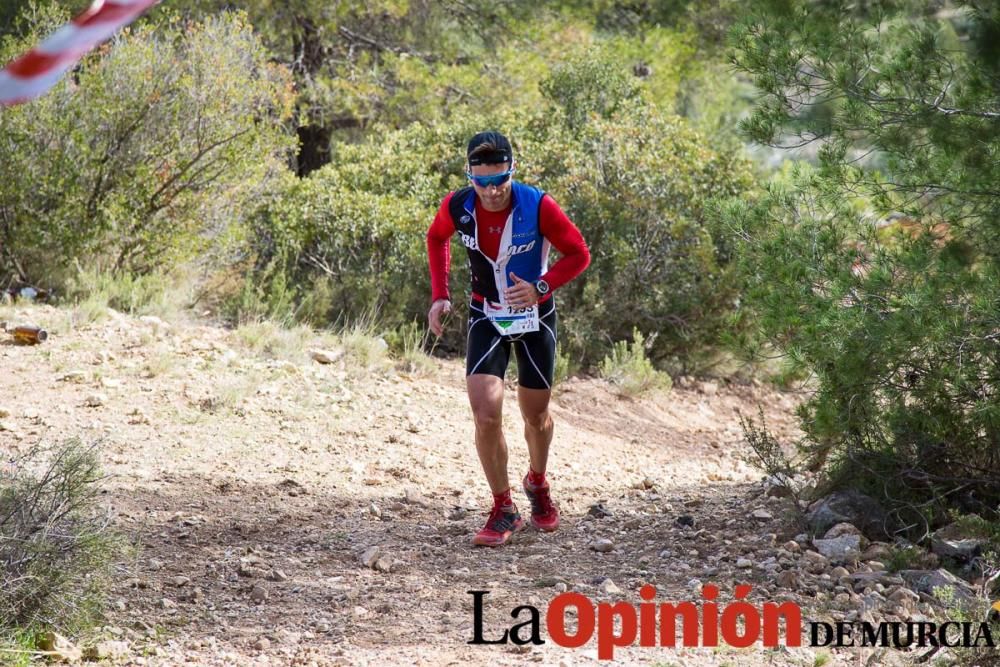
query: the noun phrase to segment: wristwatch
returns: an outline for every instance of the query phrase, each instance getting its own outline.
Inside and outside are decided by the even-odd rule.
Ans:
[[[544,279],[540,279],[532,283],[537,292],[540,296],[544,296],[550,292],[550,286]]]

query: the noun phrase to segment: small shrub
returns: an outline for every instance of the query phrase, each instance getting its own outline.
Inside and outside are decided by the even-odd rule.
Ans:
[[[600,376],[617,387],[622,395],[634,397],[655,389],[669,390],[672,385],[670,376],[656,369],[646,355],[646,341],[641,333],[637,329],[633,331],[633,340],[631,344],[626,341],[619,341],[614,344],[610,353],[601,361]]]
[[[132,315],[154,315],[173,322],[181,318],[181,313],[196,301],[195,281],[182,271],[156,271],[142,275],[127,273],[103,272],[95,268],[84,268],[78,265],[77,272],[67,283],[65,299],[74,304],[70,325],[103,321],[108,315],[108,308]]]
[[[361,371],[386,370],[391,364],[387,341],[364,323],[358,323],[344,330],[339,336],[341,344],[347,354],[351,357],[353,362],[352,367]]]
[[[303,325],[287,327],[281,322],[266,319],[242,324],[235,330],[236,338],[256,355],[271,359],[294,360],[304,360],[308,341],[314,334],[312,329]]]
[[[890,553],[885,564],[888,571],[893,573],[909,569],[914,569],[919,563],[923,555],[922,551],[918,547],[912,546],[895,546],[890,549]]]
[[[572,359],[567,355],[557,351],[555,362],[553,385],[557,386],[566,380],[579,370],[579,364]]]
[[[404,325],[391,332],[385,338],[390,350],[397,360],[397,368],[404,372],[418,374],[428,374],[434,370],[434,364],[430,356],[425,352],[428,336],[428,329],[419,322],[415,321]]]
[[[279,268],[280,261],[272,259],[262,269],[243,280],[241,288],[234,294],[224,296],[222,304],[223,314],[229,319],[240,324],[248,324],[259,323],[266,320],[284,327],[290,327],[296,323],[298,308],[296,302],[300,297],[301,291],[289,283],[287,274]]]
[[[84,325],[103,322],[109,317],[107,299],[98,294],[83,297],[72,309],[68,314],[65,325],[65,331],[70,331],[79,326]]]
[[[122,542],[108,530],[108,518],[100,513],[96,506],[100,474],[96,445],[85,445],[73,438],[49,450],[37,447],[17,459],[6,461],[0,471],[0,619],[0,633],[12,641],[15,633],[33,629],[52,628],[69,633],[76,633],[96,622],[110,578],[114,558],[119,555]]]
[[[956,517],[954,522],[961,534],[971,537],[977,537],[987,540],[988,544],[987,549],[993,549],[1000,550],[1000,520],[990,520],[975,514],[969,514]]]
[[[814,657],[813,667],[823,667],[828,664],[832,660],[830,654],[824,652],[820,652]]]
[[[783,479],[795,474],[796,469],[780,443],[767,428],[762,407],[758,407],[759,424],[749,417],[745,417],[740,413],[739,418],[744,437],[752,453],[746,457],[746,463],[772,476]]]
[[[751,451],[742,458],[747,464],[765,473],[769,478],[785,489],[793,501],[793,521],[803,523],[804,516],[801,507],[804,493],[801,487],[792,480],[801,470],[792,460],[780,442],[767,428],[763,408],[759,406],[758,411],[759,424],[751,418],[739,413],[740,425],[746,442]]]

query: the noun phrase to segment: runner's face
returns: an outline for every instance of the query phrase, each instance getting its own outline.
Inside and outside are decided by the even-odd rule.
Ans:
[[[498,186],[492,185],[483,187],[470,180],[478,196],[486,209],[492,211],[502,210],[509,205],[511,195],[512,179],[508,178],[504,183]],[[504,173],[514,166],[510,163],[502,163],[500,164],[490,164],[471,166],[469,172],[474,176],[490,176]]]

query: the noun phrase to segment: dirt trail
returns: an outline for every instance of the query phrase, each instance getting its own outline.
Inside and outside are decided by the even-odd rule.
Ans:
[[[0,313],[10,319],[32,319],[54,330],[49,341],[35,348],[0,344],[0,361],[7,386],[31,389],[5,394],[0,449],[20,451],[38,440],[52,442],[75,435],[102,440],[108,492],[118,528],[139,544],[138,558],[117,583],[105,634],[130,642],[128,664],[293,665],[597,664],[594,642],[573,651],[548,642],[541,647],[472,646],[472,590],[488,590],[485,631],[492,638],[511,625],[510,610],[519,605],[545,606],[562,589],[578,590],[596,599],[639,601],[638,588],[653,583],[661,601],[697,599],[693,580],[716,583],[728,599],[736,582],[755,582],[754,601],[768,599],[771,575],[756,567],[760,554],[791,537],[781,532],[788,501],[761,497],[760,476],[740,461],[744,448],[736,410],[753,415],[761,404],[775,434],[794,437],[793,397],[755,386],[703,384],[636,401],[620,399],[600,380],[570,380],[553,399],[556,430],[549,475],[565,521],[554,535],[524,530],[508,548],[474,550],[468,541],[485,517],[488,491],[476,460],[460,362],[434,361],[431,372],[411,377],[379,362],[367,367],[349,353],[329,366],[310,361],[303,348],[281,361],[252,352],[236,333],[205,325],[179,324],[114,315],[98,323],[74,326],[68,312],[39,306]],[[812,664],[813,654],[805,650],[632,648],[615,652],[619,664]],[[509,391],[504,420],[511,453],[511,480],[519,480],[528,461],[513,391]],[[748,519],[754,508],[769,508],[773,522]],[[377,545],[375,568],[361,563],[360,555]],[[606,554],[591,548],[598,538],[614,543]],[[736,563],[743,557],[756,559],[752,569]],[[611,516],[592,516],[599,502]],[[694,527],[676,523],[687,514]],[[528,507],[516,485],[515,500]]]

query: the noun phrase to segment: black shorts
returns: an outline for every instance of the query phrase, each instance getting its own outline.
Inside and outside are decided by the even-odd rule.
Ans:
[[[472,300],[470,304],[470,314],[467,338],[467,358],[466,375],[479,374],[488,374],[504,378],[508,364],[512,345],[517,358],[518,380],[520,386],[535,389],[551,389],[554,374],[557,336],[557,318],[553,297],[539,305],[539,331],[512,335],[501,335],[483,312],[483,304]]]

